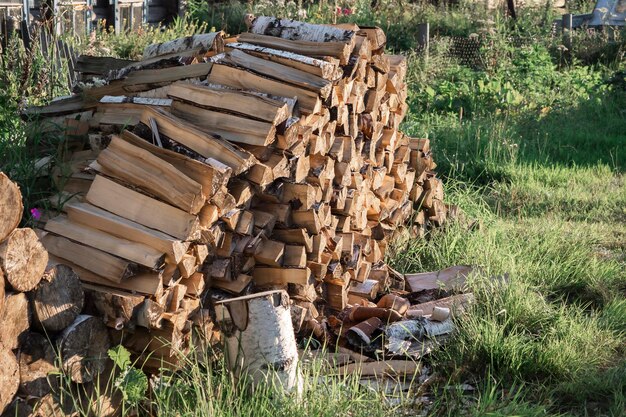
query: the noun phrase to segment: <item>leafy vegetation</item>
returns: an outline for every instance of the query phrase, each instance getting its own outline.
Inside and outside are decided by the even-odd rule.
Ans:
[[[395,0],[361,1],[351,2],[262,2],[190,3],[191,20],[180,20],[165,31],[147,29],[116,37],[101,31],[90,40],[74,40],[76,48],[135,59],[147,43],[214,28],[237,34],[246,12],[274,14],[318,22],[351,22],[381,26],[387,33],[389,50],[409,55],[410,111],[403,128],[410,135],[430,138],[440,174],[445,177],[447,201],[462,208],[469,222],[460,220],[430,234],[427,240],[398,240],[388,261],[402,272],[439,269],[455,264],[477,264],[484,271],[469,283],[477,301],[470,314],[458,321],[458,331],[449,344],[426,361],[434,373],[426,385],[414,384],[409,394],[389,395],[359,384],[357,374],[342,378],[325,376],[321,363],[304,364],[307,388],[301,400],[278,396],[270,386],[252,394],[241,389],[211,352],[196,352],[182,371],[150,380],[149,397],[144,397],[147,384],[120,350],[111,352],[119,369],[114,382],[131,410],[154,409],[158,415],[385,415],[392,414],[557,416],[562,415],[622,415],[626,405],[626,194],[624,171],[626,156],[626,48],[623,34],[576,33],[572,50],[567,50],[551,30],[552,10],[522,11],[516,23],[494,12],[487,14],[476,4],[441,6]],[[33,163],[36,156],[59,145],[40,135],[26,135],[17,113],[24,104],[43,102],[62,91],[62,77],[52,73],[48,60],[16,48],[2,60],[2,79],[7,87],[0,91],[0,167],[18,179],[29,204],[41,198],[40,191],[51,184],[41,184]],[[429,21],[433,38],[428,54],[416,53],[416,24]],[[451,36],[471,36],[477,47],[459,48]],[[590,6],[580,2],[580,10],[588,11]],[[475,219],[480,227],[467,227]]]

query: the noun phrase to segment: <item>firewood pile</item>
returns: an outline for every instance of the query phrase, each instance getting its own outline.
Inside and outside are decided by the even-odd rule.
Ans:
[[[386,37],[382,29],[342,25],[317,25],[263,16],[249,19],[249,31],[228,39],[219,32],[197,35],[147,47],[140,62],[81,56],[76,67],[82,77],[80,93],[28,111],[26,117],[37,119],[41,130],[65,135],[66,152],[49,171],[62,191],[49,201],[58,211],[42,225],[41,240],[53,263],[65,265],[80,278],[88,305],[107,325],[111,338],[141,357],[148,368],[173,367],[195,340],[203,347],[219,338],[212,310],[214,302],[259,291],[281,289],[288,293],[295,332],[327,340],[347,313],[350,323],[368,322],[348,335],[334,332],[361,347],[371,330],[405,315],[411,302],[397,297],[411,293],[410,281],[387,266],[384,261],[388,243],[400,232],[420,238],[428,229],[444,225],[447,214],[441,181],[436,177],[428,139],[410,138],[398,129],[407,111],[406,57],[384,53]]]

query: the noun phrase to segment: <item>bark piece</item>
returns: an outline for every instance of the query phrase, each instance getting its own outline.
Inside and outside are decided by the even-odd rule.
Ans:
[[[210,32],[212,33],[199,34],[176,39],[166,42],[153,44],[146,46],[143,52],[143,59],[152,58],[157,56],[173,54],[179,53],[187,50],[200,48],[207,51],[214,49],[219,51],[223,46],[223,32]]]
[[[5,280],[17,291],[30,291],[38,284],[45,270],[48,260],[48,254],[39,240],[35,232],[31,229],[15,229],[0,246],[0,266],[3,270],[5,276]]]
[[[86,198],[90,203],[124,218],[141,224],[147,227],[155,229],[181,240],[193,240],[198,238],[200,234],[200,229],[197,217],[171,206],[129,189],[106,178],[98,175],[92,184]]]
[[[84,293],[78,276],[69,266],[61,264],[49,265],[40,283],[29,295],[33,312],[33,320],[36,326],[48,332],[59,332],[72,324],[84,307]]]

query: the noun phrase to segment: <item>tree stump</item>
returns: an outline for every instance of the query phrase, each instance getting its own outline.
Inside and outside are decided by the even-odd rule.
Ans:
[[[11,403],[18,389],[19,383],[19,367],[15,355],[8,348],[0,346],[0,367],[0,414],[4,411],[7,406]]]
[[[0,344],[9,349],[16,349],[19,347],[22,337],[30,326],[30,318],[28,300],[24,293],[10,293],[5,296],[4,303],[4,308],[0,313]]]
[[[0,242],[3,242],[18,226],[21,220],[23,211],[22,198],[19,188],[16,184],[9,180],[7,176],[4,173],[0,172]]]
[[[33,332],[29,332],[24,336],[24,341],[21,345],[18,356],[19,366],[20,385],[19,392],[24,396],[41,398],[47,395],[57,384],[54,374],[58,370],[55,364],[56,355],[53,346],[46,336]]]
[[[101,319],[87,315],[79,315],[74,322],[59,335],[57,342],[62,362],[62,367],[64,371],[74,382],[81,383],[89,382],[104,370],[107,358],[107,351],[110,346],[110,341],[107,328]]]
[[[32,290],[40,281],[45,270],[48,260],[48,254],[35,233],[32,229],[17,229],[12,232],[0,246],[0,265],[5,275],[5,280],[17,291],[24,292]]]
[[[227,361],[236,378],[249,377],[253,389],[261,385],[271,384],[288,392],[302,393],[302,377],[298,367],[298,355],[289,307],[289,299],[287,293],[281,290],[274,290],[216,302],[215,306],[217,321],[225,337],[225,349]]]
[[[69,266],[61,264],[49,265],[40,283],[29,295],[32,304],[34,322],[37,327],[48,332],[56,333],[71,325],[82,310],[84,305],[84,293],[79,277]]]

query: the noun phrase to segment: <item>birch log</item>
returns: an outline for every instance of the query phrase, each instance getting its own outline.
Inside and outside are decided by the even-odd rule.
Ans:
[[[273,290],[217,302],[215,307],[217,321],[224,335],[226,355],[229,366],[237,378],[250,378],[252,390],[261,385],[271,384],[287,392],[301,393],[303,381],[298,365],[298,355],[289,306],[289,299],[287,293],[281,290]]]
[[[214,49],[219,53],[223,48],[222,32],[212,32],[210,33],[200,34],[176,39],[174,40],[162,43],[148,45],[144,50],[143,55],[143,59],[151,58],[156,56],[174,54],[186,51],[190,49],[199,49],[210,50]]]
[[[249,30],[252,33],[279,37],[285,39],[315,42],[339,42],[350,43],[354,42],[355,32],[350,30],[346,30],[327,25],[313,24],[287,19],[283,19],[267,16],[258,16],[253,20]],[[251,19],[247,15],[246,19]]]
[[[110,341],[107,329],[102,320],[93,316],[85,315],[79,315],[76,320],[59,335],[57,342],[64,372],[75,382],[80,383],[90,382],[99,374],[104,370],[107,357],[107,351],[110,346]]]
[[[2,172],[0,172],[0,242],[4,241],[11,232],[18,227],[22,217],[23,208],[22,201],[22,197],[18,186],[14,183]]]

